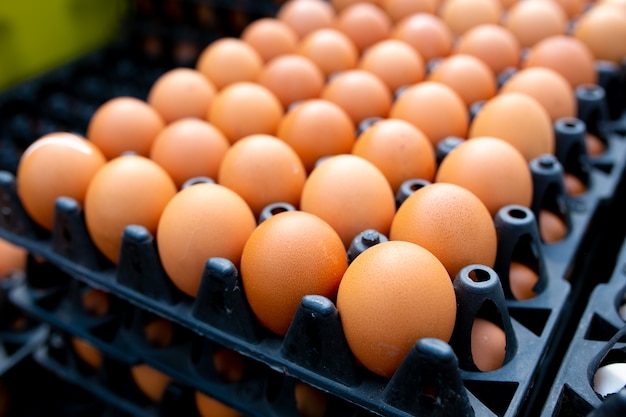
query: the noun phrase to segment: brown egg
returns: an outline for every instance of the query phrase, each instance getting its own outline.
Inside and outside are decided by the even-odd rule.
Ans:
[[[475,364],[480,371],[485,372],[493,371],[502,367],[506,352],[506,337],[504,331],[498,326],[490,321],[477,317],[474,321],[471,333],[471,346],[472,356]]]
[[[85,311],[89,314],[93,316],[101,317],[108,313],[110,305],[110,301],[109,294],[103,290],[92,288],[90,288],[82,294],[81,301],[82,306]]]
[[[497,86],[495,75],[489,67],[481,60],[471,55],[461,54],[456,54],[443,59],[428,75],[427,80],[442,83],[448,86],[454,90],[464,102],[467,107],[479,101],[487,100],[496,94]]]
[[[606,150],[606,145],[601,139],[594,135],[586,132],[585,138],[585,142],[586,146],[587,154],[592,157],[596,157],[603,154]]]
[[[192,118],[183,118],[172,123],[164,128],[156,138],[150,150],[150,158],[164,168],[173,179],[177,187],[181,188],[186,181],[194,177],[208,177],[213,179],[217,178],[220,165],[223,158],[230,146],[228,139],[214,126],[203,120]]]
[[[158,249],[162,264],[169,277],[180,290],[194,298],[197,293],[206,261],[211,257],[223,257],[238,265],[246,241],[256,226],[255,216],[243,198],[230,189],[220,185],[208,183],[200,183],[188,187],[178,192],[165,208],[159,222],[157,234]]]
[[[343,33],[350,38],[359,51],[363,51],[376,43],[388,38],[391,32],[392,24],[391,20],[387,14],[379,7],[370,3],[355,3],[345,8],[338,14],[335,28]]]
[[[355,125],[358,125],[362,120],[373,117],[387,117],[392,101],[392,94],[382,80],[373,74],[364,70],[355,69],[343,71],[332,77],[323,89],[320,97],[336,104],[344,110],[350,117]]]
[[[196,69],[206,77],[220,90],[233,83],[250,81],[251,82],[256,80],[263,65],[263,60],[257,51],[248,43],[238,38],[228,37],[223,37],[211,43],[203,50],[198,58],[196,65]]]
[[[410,179],[423,179],[431,182],[435,176],[436,162],[434,149],[428,138],[420,131],[411,124],[405,121],[397,119],[387,119],[376,122],[361,134],[352,149],[352,154],[362,157],[372,163],[384,174],[395,194],[403,182]]]
[[[262,222],[250,236],[244,248],[241,261],[241,277],[246,296],[253,312],[262,325],[278,335],[285,335],[304,295],[317,294],[334,300],[341,279],[347,267],[347,258],[344,246],[339,236],[325,221],[314,215],[299,211],[286,211],[275,215]]]
[[[174,334],[174,325],[170,320],[160,317],[155,317],[144,325],[144,336],[146,340],[152,347],[161,348],[170,346],[172,342]]]
[[[510,266],[509,273],[509,281],[511,292],[516,300],[526,300],[534,298],[537,295],[533,289],[539,279],[539,278],[536,272],[527,266],[521,263],[513,261]]]
[[[560,118],[573,117],[577,116],[577,103],[574,91],[569,83],[562,75],[551,69],[542,67],[530,67],[522,70],[516,73],[504,83],[500,91],[500,94],[512,92],[517,92],[529,95],[540,103],[548,113],[553,123]]]
[[[564,239],[568,232],[567,224],[556,214],[546,209],[540,211],[538,222],[540,234],[544,242],[548,244],[556,243]]]
[[[147,101],[161,116],[166,124],[185,117],[204,118],[216,93],[216,88],[211,81],[200,72],[190,68],[176,68],[166,72],[158,78],[152,86],[148,94]]]
[[[214,398],[204,394],[200,391],[196,391],[195,398],[196,405],[198,412],[201,417],[241,417],[244,415],[233,408]]]
[[[395,198],[391,187],[382,172],[371,163],[363,158],[353,155],[336,155],[328,158],[319,164],[310,174],[305,183],[302,193],[300,205],[301,210],[314,214],[327,222],[340,236],[347,249],[355,237],[366,229],[373,229],[385,235],[388,233],[395,211]]]
[[[301,417],[324,417],[326,413],[328,402],[328,398],[326,393],[308,384],[301,381],[296,381],[294,389],[294,395],[296,403],[296,409]]]
[[[147,158],[133,155],[126,155],[111,160],[95,174],[86,191],[84,209],[86,226],[90,236],[97,248],[112,262],[117,263],[119,256],[123,232],[127,225],[140,225],[145,227],[150,233],[155,234],[161,213],[169,201],[176,193],[176,186],[171,178],[164,169],[154,162]]]
[[[421,56],[408,43],[394,39],[388,39],[379,42],[371,46],[363,53],[359,61],[358,66],[360,69],[368,71],[379,77],[387,86],[391,92],[394,92],[400,87],[414,84],[424,79],[425,73],[425,65]]]
[[[349,153],[355,141],[355,126],[348,114],[339,106],[329,101],[318,99],[314,99],[299,103],[285,114],[280,123],[278,129],[277,136],[295,150],[304,164],[306,171],[310,172],[319,159],[326,156]]]
[[[287,0],[280,8],[277,14],[277,18],[291,27],[300,39],[316,29],[330,27],[334,24],[336,16],[334,8],[327,2],[323,0]]]
[[[24,152],[20,158],[16,174],[16,190],[21,203],[29,216],[37,223],[48,230],[52,230],[54,222],[55,205],[57,198],[64,196],[73,198],[82,205],[91,179],[106,162],[105,156],[94,144],[77,135],[63,132],[58,132],[45,135],[32,143]]]
[[[514,92],[495,96],[483,106],[470,124],[469,137],[490,136],[499,138],[509,143],[519,150],[528,162],[541,155],[554,153],[555,143],[553,128],[549,114],[535,99],[525,94]]]
[[[419,83],[408,88],[396,99],[389,112],[389,117],[408,121],[416,127],[429,138],[434,148],[442,140],[449,136],[466,137],[469,121],[469,116],[465,104],[459,95],[451,88],[441,83],[428,81]]]
[[[399,21],[392,30],[390,37],[404,41],[413,47],[421,55],[426,63],[432,59],[448,56],[451,52],[453,43],[453,34],[449,27],[437,16],[427,13],[418,13],[409,16]]]
[[[618,40],[626,39],[626,11],[616,6],[596,6],[580,16],[576,24],[574,32],[574,36],[585,44],[593,54],[596,60],[606,60],[621,64],[626,55],[626,43]]]
[[[455,36],[460,36],[468,30],[476,26],[483,24],[495,24],[499,23],[502,11],[502,7],[498,0],[443,0],[439,9],[438,13],[441,18],[448,26]]]
[[[434,337],[447,342],[451,336],[456,318],[456,299],[450,278],[444,266],[431,252],[413,243],[397,241],[388,241],[376,245],[368,249],[355,258],[346,271],[339,287],[337,305],[347,341],[356,358],[369,370],[384,377],[391,377],[414,344],[421,338]]]
[[[477,137],[459,144],[442,160],[435,178],[435,182],[452,183],[463,187],[474,193],[486,206],[493,218],[502,207],[511,204],[516,204],[529,207],[532,201],[533,191],[532,178],[528,163],[522,154],[510,144],[500,139],[488,137]]]
[[[588,2],[585,0],[544,0],[547,1],[552,1],[559,5],[565,13],[570,20],[577,16],[584,11],[585,7]]]
[[[492,218],[488,210],[478,197],[468,190],[460,186],[444,183],[435,183],[420,188],[407,198],[399,208],[393,220],[389,236],[391,240],[409,241],[424,247],[435,255],[445,266],[451,279],[454,279],[460,270],[468,265],[477,263],[492,267],[495,261],[497,246],[496,233]]]
[[[157,111],[147,103],[136,98],[120,96],[109,100],[100,106],[94,113],[89,122],[86,135],[89,140],[100,149],[107,159],[112,159],[121,155],[125,152],[134,152],[143,156],[147,156],[153,141],[165,124],[163,119]]]
[[[70,339],[70,342],[75,353],[84,363],[88,365],[93,369],[99,369],[102,365],[103,360],[102,353],[95,347],[89,342],[81,338],[75,336]]]
[[[525,0],[517,3],[510,8],[504,25],[519,41],[522,48],[531,47],[541,40],[551,36],[562,35],[565,33],[568,19],[564,11],[554,1],[538,0]]]
[[[280,101],[285,109],[294,102],[319,97],[325,82],[325,76],[317,66],[310,60],[303,56],[295,54],[289,54],[277,57],[268,62],[260,72],[257,82],[272,92]]]
[[[276,18],[265,17],[255,20],[245,27],[241,34],[240,38],[254,48],[265,63],[276,57],[282,55],[295,53],[299,39],[295,31],[288,25],[284,22]]]
[[[385,0],[330,0],[331,3],[335,9],[335,10],[340,11],[351,5],[358,3],[369,3],[374,4],[380,6],[384,3]]]
[[[213,355],[213,364],[218,375],[225,381],[230,383],[239,382],[243,377],[245,370],[245,365],[243,355],[236,351],[228,348],[222,348],[215,351]]]
[[[519,1],[521,0],[500,0],[500,3],[501,5],[504,10],[508,10],[508,9]]]
[[[381,0],[382,6],[394,23],[395,23],[411,15],[419,13],[426,13],[435,14],[440,3],[440,0]]]
[[[28,253],[25,249],[10,242],[0,237],[0,279],[10,276],[15,273],[23,273],[25,270]]]
[[[158,403],[162,398],[167,386],[171,383],[172,379],[167,375],[147,364],[141,364],[137,365],[131,366],[130,371],[132,377],[137,387],[141,392],[153,402]]]
[[[283,202],[297,207],[299,203],[306,176],[305,168],[298,155],[288,144],[273,136],[256,134],[246,137],[237,142],[229,149],[224,158],[219,171],[218,183],[234,191],[245,200],[257,217],[266,206],[272,203]]]
[[[323,28],[314,31],[305,36],[298,45],[297,52],[314,62],[327,78],[334,73],[345,70],[355,68],[359,57],[359,52],[353,42],[344,34],[336,29],[328,28]]]
[[[549,68],[561,74],[570,84],[574,88],[582,84],[595,84],[597,77],[595,69],[595,60],[593,54],[583,42],[576,38],[563,35],[547,37],[534,45],[530,50],[522,65],[524,68],[540,66]]]
[[[519,65],[520,53],[521,48],[518,39],[507,30],[501,26],[496,24],[483,24],[474,27],[465,32],[456,42],[454,48],[454,53],[465,54],[472,55],[480,59],[491,68],[494,74],[498,74],[508,68],[514,68]]]
[[[274,135],[284,112],[283,107],[279,99],[267,88],[251,82],[239,82],[228,86],[219,92],[213,101],[207,117],[208,121],[223,132],[229,141],[233,143],[243,137],[256,133]]]

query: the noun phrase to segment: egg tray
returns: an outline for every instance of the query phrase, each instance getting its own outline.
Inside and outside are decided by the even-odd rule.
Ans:
[[[607,364],[626,361],[626,323],[618,313],[619,306],[623,304],[626,291],[626,241],[625,239],[609,282],[597,285],[593,291],[565,356],[541,414],[542,417],[576,417],[590,415],[598,417],[620,416],[626,414],[626,389],[604,399],[593,390],[593,378],[597,368]]]

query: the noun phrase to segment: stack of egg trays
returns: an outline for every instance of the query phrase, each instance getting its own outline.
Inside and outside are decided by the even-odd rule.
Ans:
[[[593,390],[594,375],[598,368],[605,365],[626,361],[626,323],[618,311],[625,304],[626,286],[626,241],[624,239],[616,264],[608,282],[595,286],[563,360],[541,413],[541,417],[582,417],[587,416],[606,417],[622,415],[626,412],[626,390],[604,398]]]
[[[119,265],[112,265],[96,250],[86,231],[81,207],[72,199],[60,198],[57,203],[55,228],[52,233],[42,230],[29,219],[16,196],[14,175],[6,171],[0,175],[0,236],[42,257],[76,279],[96,288],[101,288],[144,311],[166,318],[210,343],[228,347],[263,365],[270,375],[283,374],[303,381],[330,393],[345,407],[345,402],[356,405],[355,413],[370,413],[391,416],[456,415],[461,408],[480,416],[516,416],[525,404],[561,321],[565,320],[576,258],[598,206],[609,201],[624,170],[625,138],[604,128],[603,135],[609,146],[602,160],[603,170],[591,165],[587,178],[588,190],[583,196],[571,198],[564,195],[563,165],[554,157],[539,158],[531,163],[537,200],[545,208],[563,211],[569,226],[569,234],[560,242],[548,245],[540,242],[533,211],[522,207],[506,208],[496,219],[500,244],[496,267],[507,300],[470,294],[465,317],[458,321],[456,332],[467,336],[474,316],[484,303],[495,306],[510,343],[505,365],[497,371],[479,372],[473,363],[468,342],[452,351],[449,347],[427,341],[417,344],[401,368],[390,381],[361,370],[347,347],[336,310],[330,301],[317,297],[305,298],[289,332],[284,339],[269,333],[258,325],[246,302],[236,269],[224,259],[208,259],[198,298],[190,299],[173,286],[160,264],[153,237],[141,226],[129,226],[125,232]],[[150,354],[136,342],[122,348],[125,355],[133,354],[186,384],[214,395],[235,406],[254,404],[248,415],[268,415],[267,397],[243,400],[206,385],[189,363],[190,345],[178,350],[178,354]],[[507,283],[509,262],[516,256],[533,258],[540,280],[538,297],[525,301],[513,300]],[[17,291],[13,300],[61,329],[64,324],[36,309],[36,299]],[[71,326],[64,329],[72,334],[89,335]]]

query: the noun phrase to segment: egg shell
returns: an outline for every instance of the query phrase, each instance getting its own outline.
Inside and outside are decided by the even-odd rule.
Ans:
[[[158,403],[162,398],[167,386],[172,382],[171,377],[152,367],[146,364],[140,364],[131,366],[130,371],[132,377],[137,387],[140,391],[154,403]]]
[[[434,183],[420,188],[407,198],[398,209],[392,223],[389,235],[390,240],[400,240],[415,243],[432,252],[445,266],[451,279],[455,278],[459,271],[467,265],[480,264],[493,267],[497,249],[497,237],[492,217],[484,204],[470,191],[460,186],[447,183]]]
[[[319,97],[325,83],[325,79],[324,75],[318,67],[310,60],[303,56],[295,54],[288,54],[277,57],[266,63],[259,75],[257,82],[272,92],[280,101],[284,108],[295,102]]]
[[[506,350],[506,337],[504,331],[497,325],[488,320],[477,317],[472,325],[471,338],[471,349],[474,362],[479,370],[483,372],[494,371],[502,367],[505,358]]]
[[[490,136],[499,138],[509,143],[522,153],[528,162],[544,154],[553,154],[555,149],[555,142],[552,122],[548,113],[538,101],[525,94],[513,92],[494,97],[485,104],[474,118],[470,126],[468,137]]]
[[[539,231],[543,241],[548,244],[556,243],[562,240],[567,236],[568,230],[566,223],[556,214],[548,210],[540,210],[540,214],[538,220]]]
[[[615,6],[597,6],[592,8],[581,16],[577,21],[574,32],[574,36],[585,44],[590,49],[596,60],[606,60],[621,64],[626,56],[626,43],[620,40],[626,39],[626,10]]]
[[[10,242],[4,239],[0,238],[0,278],[7,277],[17,272],[25,272],[28,253],[25,249]]]
[[[243,199],[233,191],[221,185],[208,183],[200,183],[188,187],[178,192],[165,207],[159,222],[157,234],[158,250],[165,271],[174,284],[186,294],[196,297],[206,262],[210,257],[223,257],[238,265],[245,243],[256,226],[256,221],[252,211]]]
[[[57,198],[64,196],[74,198],[79,204],[83,204],[88,185],[95,174],[106,163],[106,159],[102,152],[92,143],[79,136],[69,133],[57,132],[45,135],[35,141],[25,150],[20,159],[16,173],[16,190],[19,198],[28,215],[37,223],[48,230],[53,229],[55,205]]]
[[[439,8],[438,13],[441,18],[448,26],[455,36],[460,36],[468,30],[476,26],[487,23],[491,24],[495,24],[499,23],[502,11],[502,7],[498,0],[443,0]]]
[[[351,5],[358,3],[369,3],[381,6],[383,5],[385,0],[330,0],[330,2],[334,8],[336,10],[339,12]]]
[[[425,337],[434,337],[447,342],[451,336],[456,318],[456,298],[448,273],[440,261],[429,251],[413,243],[398,241],[387,241],[371,247],[355,258],[346,271],[340,285],[337,298],[337,307],[348,344],[357,359],[369,370],[384,377],[391,377],[416,341]]]
[[[312,171],[317,161],[323,157],[345,153],[349,153],[355,141],[356,129],[352,120],[346,112],[338,105],[322,99],[313,99],[304,101],[290,108],[280,121],[276,136],[289,145],[299,156],[304,165],[307,172]]]
[[[528,163],[522,154],[514,147],[508,143],[497,138],[481,137],[465,141],[457,146],[442,160],[435,178],[436,182],[452,183],[468,189],[484,203],[493,218],[503,206],[514,204],[530,207],[533,195],[533,188],[532,177]]]
[[[150,233],[155,234],[161,213],[169,201],[176,193],[176,187],[173,181],[166,171],[154,162],[145,157],[133,155],[126,155],[111,160],[98,171],[90,183],[86,193],[84,209],[86,225],[90,236],[98,249],[110,260],[115,263],[118,261],[123,232],[127,225],[140,225],[145,227]]]
[[[444,84],[432,81],[425,81],[409,87],[401,93],[392,105],[388,117],[408,121],[428,137],[434,148],[441,141],[449,136],[466,137],[469,121],[469,115],[465,104],[459,95],[451,88]]]
[[[368,161],[355,155],[336,155],[323,160],[310,174],[305,183],[302,193],[300,204],[300,210],[314,214],[327,222],[339,235],[347,249],[357,235],[367,229],[373,229],[385,235],[388,233],[395,211],[395,199],[391,186],[381,171]]]
[[[232,349],[226,348],[223,348],[216,350],[213,356],[213,362],[216,371],[221,378],[225,381],[232,383],[240,381],[243,377],[245,370],[245,365],[243,357],[240,353]]]
[[[334,24],[336,17],[336,13],[333,7],[327,1],[321,0],[287,0],[280,8],[276,17],[292,28],[300,39],[316,29],[330,27]]]
[[[171,123],[176,120],[187,117],[204,118],[217,91],[215,85],[200,72],[190,68],[174,68],[161,75],[153,84],[148,94],[147,101],[161,116],[166,124]]]
[[[241,260],[241,278],[246,297],[254,314],[262,325],[278,335],[285,335],[298,308],[303,296],[312,294],[321,295],[334,301],[341,278],[347,267],[347,258],[344,246],[340,238],[330,225],[315,215],[299,211],[285,211],[277,214],[262,222],[250,236],[244,248]]]
[[[208,177],[213,179],[217,178],[222,159],[230,147],[230,143],[220,130],[204,120],[193,118],[183,118],[168,125],[158,135],[152,145],[149,156],[154,161],[166,170],[179,189],[188,180],[195,177]]]
[[[94,288],[89,288],[82,294],[81,299],[81,303],[84,310],[89,314],[97,317],[101,317],[108,313],[110,305],[110,299],[108,293],[103,290],[101,290]]]
[[[253,82],[240,82],[229,85],[219,92],[213,101],[208,113],[207,120],[221,131],[232,144],[243,137],[253,134],[275,134],[284,111],[283,107],[279,99],[267,88]]]
[[[266,135],[251,135],[240,140],[231,147],[226,154],[219,169],[218,183],[234,191],[244,199],[257,217],[266,206],[272,203],[283,202],[298,207],[302,190],[306,177],[306,171],[297,153],[287,144],[274,136]]]
[[[359,52],[353,42],[343,33],[333,28],[321,28],[310,33],[301,40],[297,48],[297,52],[314,62],[327,78],[332,74],[344,70],[353,69],[356,67],[359,56]]]
[[[308,384],[301,381],[296,381],[294,388],[294,395],[296,403],[296,408],[300,416],[305,417],[323,417],[325,416],[328,404],[328,398],[326,393]]]
[[[195,68],[212,82],[218,90],[220,90],[233,83],[248,81],[253,82],[257,79],[263,65],[263,61],[261,57],[252,46],[239,38],[229,37],[225,37],[216,40],[205,47],[198,58]]]
[[[101,352],[90,343],[82,338],[76,337],[72,337],[70,342],[75,353],[82,361],[94,369],[99,369],[102,365],[103,358]]]
[[[200,416],[203,417],[242,417],[243,415],[235,409],[210,396],[206,395],[200,391],[196,391],[195,396],[196,407]]]
[[[126,152],[133,152],[146,157],[154,140],[165,124],[164,120],[156,110],[145,101],[132,97],[118,96],[107,101],[96,110],[88,123],[86,137],[100,149],[107,159],[112,159],[121,155]]]
[[[363,52],[367,48],[389,37],[392,27],[392,22],[389,16],[379,7],[370,3],[359,2],[345,7],[338,15],[334,27],[350,38],[359,51]]]
[[[440,1],[441,0],[381,0],[382,6],[394,23],[396,23],[406,17],[418,13],[425,13],[436,14]]]
[[[515,68],[519,65],[521,48],[518,39],[507,30],[500,25],[496,24],[483,24],[474,27],[465,32],[455,43],[453,53],[466,54],[474,56],[480,59],[491,68],[494,74],[498,74],[508,68]]]
[[[411,124],[405,121],[397,119],[385,119],[375,123],[361,134],[352,149],[352,154],[362,157],[372,163],[384,174],[395,194],[403,182],[412,179],[423,179],[429,181],[434,179],[436,167],[435,151],[428,138],[420,131]]]
[[[510,267],[509,274],[510,288],[512,293],[516,300],[526,300],[534,298],[537,294],[533,290],[533,288],[539,280],[539,277],[536,272],[527,266],[521,263],[512,261]]]
[[[267,17],[260,18],[252,22],[245,27],[240,36],[242,40],[252,46],[262,58],[263,62],[267,62],[273,58],[281,55],[295,53],[299,39],[295,31],[288,25],[284,22],[276,18]]]
[[[554,1],[538,0],[524,0],[517,3],[510,8],[505,21],[504,25],[518,40],[523,48],[531,47],[541,40],[553,36],[565,34],[568,21],[566,13]]]
[[[419,13],[408,16],[396,23],[392,30],[390,37],[404,41],[411,45],[421,55],[425,62],[427,62],[435,58],[448,56],[452,50],[454,36],[452,32],[442,19],[437,16],[427,13]]]

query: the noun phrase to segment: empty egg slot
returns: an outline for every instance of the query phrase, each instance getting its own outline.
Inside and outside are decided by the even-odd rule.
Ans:
[[[614,325],[610,323],[599,315],[598,314],[594,314],[591,320],[584,337],[586,340],[601,341],[609,341],[618,330]]]

